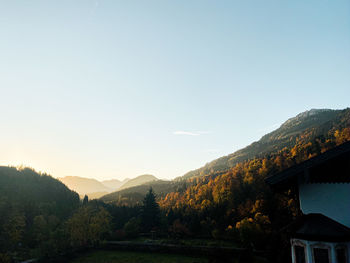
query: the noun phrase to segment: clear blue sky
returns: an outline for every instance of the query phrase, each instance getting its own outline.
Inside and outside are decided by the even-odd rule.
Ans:
[[[173,178],[198,167],[213,159],[230,153],[251,143],[298,113],[313,108],[345,108],[350,106],[350,1],[295,1],[232,1],[87,1],[9,1],[0,1],[0,114],[1,118],[0,161],[2,165],[27,165],[58,177],[73,175],[103,179],[133,177],[147,172],[162,178]]]

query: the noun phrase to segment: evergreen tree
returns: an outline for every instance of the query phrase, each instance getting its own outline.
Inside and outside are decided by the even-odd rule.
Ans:
[[[160,209],[158,204],[156,201],[156,197],[154,193],[152,188],[150,188],[143,201],[142,212],[142,225],[145,231],[149,231],[153,229],[158,227],[160,224]]]
[[[89,200],[88,201],[88,197],[86,194],[83,199],[83,205],[84,205],[88,204]]]

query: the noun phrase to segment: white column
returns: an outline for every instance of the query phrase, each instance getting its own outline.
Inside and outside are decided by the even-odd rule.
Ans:
[[[335,245],[337,244],[333,243],[331,245],[331,251],[330,249],[331,255],[331,263],[337,263],[336,254],[336,250]]]
[[[306,254],[307,262],[305,263],[310,263],[314,262],[312,260],[312,250],[309,242],[307,240],[306,242]]]
[[[296,263],[295,257],[294,246],[291,238],[291,251],[292,263]]]

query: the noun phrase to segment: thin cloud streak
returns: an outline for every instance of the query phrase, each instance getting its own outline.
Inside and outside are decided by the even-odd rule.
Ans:
[[[175,135],[182,135],[193,136],[197,136],[205,134],[208,134],[212,132],[208,131],[200,131],[196,132],[184,131],[176,131],[172,133]]]
[[[198,136],[201,134],[197,133],[184,131],[176,131],[172,133],[175,135],[183,135],[194,136]]]

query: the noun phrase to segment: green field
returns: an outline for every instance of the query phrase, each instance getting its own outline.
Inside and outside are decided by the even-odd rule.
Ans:
[[[143,252],[116,251],[107,250],[107,251],[100,250],[98,251],[92,251],[78,257],[70,261],[70,263],[205,263],[209,262],[207,258],[184,256],[180,255],[170,254]]]

